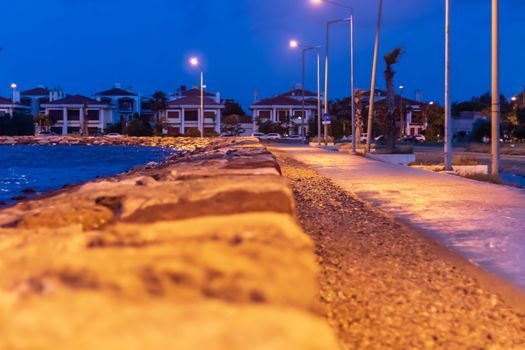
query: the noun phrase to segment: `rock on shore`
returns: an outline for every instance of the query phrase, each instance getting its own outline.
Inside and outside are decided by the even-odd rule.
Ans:
[[[313,251],[313,244],[296,223],[293,197],[273,156],[254,139],[217,139],[203,141],[205,147],[153,167],[63,190],[45,198],[19,203],[0,212],[0,348],[11,349],[305,349],[338,349],[335,337],[322,316],[317,279],[318,270]]]
[[[170,147],[175,147],[183,149],[189,149],[193,150],[199,148],[209,145],[210,139],[190,138],[154,137],[132,137],[124,136],[120,137],[78,136],[13,136],[0,136],[0,146],[28,145],[33,146],[65,146],[69,145],[74,146],[147,146]]]

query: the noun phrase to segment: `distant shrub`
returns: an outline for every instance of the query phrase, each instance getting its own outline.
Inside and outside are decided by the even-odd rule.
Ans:
[[[13,136],[25,136],[34,135],[35,131],[35,125],[32,116],[28,115],[20,114],[14,114],[14,116],[12,117],[8,115],[0,117],[0,135]]]
[[[200,137],[201,135],[200,131],[198,129],[194,128],[189,128],[185,130],[184,136],[187,137]]]

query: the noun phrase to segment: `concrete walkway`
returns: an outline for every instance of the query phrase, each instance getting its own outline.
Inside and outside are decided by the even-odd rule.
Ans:
[[[371,204],[408,223],[461,254],[474,263],[504,278],[525,290],[525,190],[479,182],[454,176],[429,172],[375,161],[356,156],[316,148],[300,147],[278,147],[300,161],[314,168],[321,174]]]

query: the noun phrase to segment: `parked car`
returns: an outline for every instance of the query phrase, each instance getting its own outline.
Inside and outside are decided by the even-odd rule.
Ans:
[[[351,136],[346,136],[342,137],[339,141],[342,143],[351,143],[353,139],[353,136],[349,135]]]
[[[119,137],[123,137],[124,136],[118,133],[109,133],[105,135],[106,137],[115,138]]]
[[[266,139],[267,137],[267,135],[263,133],[257,132],[253,133],[252,132],[252,137],[255,137],[261,139]]]
[[[415,141],[420,143],[422,142],[426,142],[426,137],[423,135],[414,135],[414,139]]]
[[[285,138],[288,140],[302,141],[303,139],[304,138],[300,135],[291,135]]]
[[[280,140],[282,138],[280,134],[276,133],[270,133],[266,135],[266,139],[269,140]]]

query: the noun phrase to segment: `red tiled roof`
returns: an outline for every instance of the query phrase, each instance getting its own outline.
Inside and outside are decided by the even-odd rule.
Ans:
[[[200,96],[201,94],[201,93],[200,89],[196,88],[194,88],[181,92],[181,95],[185,97]],[[208,97],[215,96],[215,95],[206,91],[204,91],[204,96],[210,96]]]
[[[21,95],[34,96],[42,96],[49,95],[49,90],[46,88],[41,87],[37,87],[37,88],[26,90],[21,92]]]
[[[277,96],[282,96],[287,97],[288,96],[302,97],[302,89],[293,89],[283,94]],[[312,92],[307,90],[305,90],[304,93],[305,97],[317,97],[317,93]]]
[[[264,99],[252,105],[254,106],[300,106],[302,105],[302,101],[280,95],[280,96]]]
[[[200,105],[201,101],[199,96],[191,96],[187,97],[184,97],[170,101],[168,104],[170,107],[177,106],[191,106]],[[204,101],[205,106],[213,106],[217,107],[222,105],[209,98],[205,98]]]
[[[114,88],[109,90],[108,90],[97,93],[96,95],[105,96],[136,96],[138,95],[134,93],[120,88]]]
[[[12,104],[12,100],[7,98],[1,97],[0,98],[0,104]]]
[[[71,95],[73,96],[68,96],[62,99],[47,103],[49,105],[82,105],[86,104],[91,105],[109,105],[106,103],[100,102],[94,99],[80,95]]]

